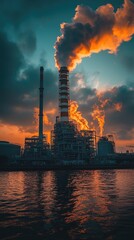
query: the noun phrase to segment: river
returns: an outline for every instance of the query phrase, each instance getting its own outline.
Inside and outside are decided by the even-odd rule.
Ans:
[[[51,171],[7,172],[0,172],[0,240],[9,240],[13,239],[18,240],[67,240],[72,239],[77,240],[88,239],[125,240],[134,239],[134,170],[83,170],[79,171]]]

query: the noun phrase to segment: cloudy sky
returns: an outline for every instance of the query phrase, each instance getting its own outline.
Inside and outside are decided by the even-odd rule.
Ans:
[[[83,117],[87,119],[89,126],[94,125],[99,136],[100,133],[99,124],[98,120],[94,118],[92,113],[96,105],[104,118],[105,122],[104,127],[104,134],[114,134],[115,139],[119,150],[122,150],[124,146],[134,144],[133,138],[134,132],[134,57],[133,53],[134,49],[134,1],[126,0],[124,5],[124,0],[73,0],[63,1],[59,0],[55,1],[51,0],[13,0],[12,3],[8,0],[1,0],[0,3],[0,140],[6,140],[23,145],[25,137],[30,136],[37,133],[38,99],[39,75],[39,67],[43,64],[45,77],[44,84],[44,113],[45,111],[44,126],[45,132],[49,135],[55,121],[55,116],[58,115],[58,70],[54,63],[58,66],[68,64],[71,70],[70,75],[70,91],[71,99],[77,102]]]

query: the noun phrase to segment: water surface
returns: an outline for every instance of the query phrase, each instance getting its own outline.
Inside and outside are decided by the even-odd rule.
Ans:
[[[36,240],[45,240],[74,239],[78,240],[85,239],[90,239],[125,240],[134,239],[134,170],[84,170],[82,171],[63,171],[29,172],[0,172],[0,235],[2,240],[8,240],[12,239],[23,240],[31,239]]]

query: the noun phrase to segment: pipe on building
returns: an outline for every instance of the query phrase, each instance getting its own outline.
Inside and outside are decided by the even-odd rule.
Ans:
[[[44,89],[43,87],[44,73],[44,69],[41,65],[40,70],[40,81],[39,96],[39,141],[42,142],[43,142],[43,93]]]
[[[59,100],[60,116],[60,120],[61,122],[65,122],[69,121],[69,82],[68,78],[69,72],[67,68],[68,67],[61,67],[59,71]]]

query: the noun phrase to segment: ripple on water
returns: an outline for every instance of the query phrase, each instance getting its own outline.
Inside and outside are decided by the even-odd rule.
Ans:
[[[109,240],[114,239],[133,239],[134,235],[133,225],[134,219],[134,190],[133,186],[134,178],[134,170],[110,170],[92,171],[59,171],[37,172],[0,172],[0,225],[1,239],[5,240],[12,239],[37,239],[57,239],[105,239]]]

